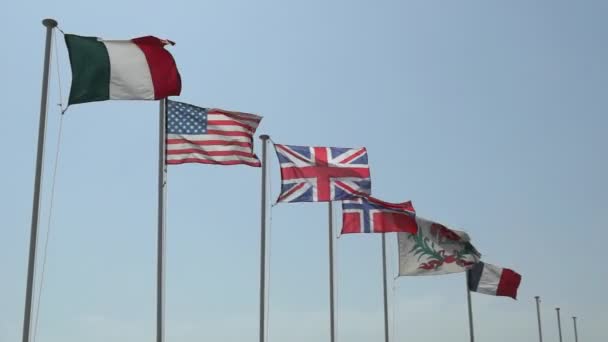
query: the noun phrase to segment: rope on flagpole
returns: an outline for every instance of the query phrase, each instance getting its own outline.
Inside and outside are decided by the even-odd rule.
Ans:
[[[35,304],[36,309],[33,330],[32,342],[35,342],[37,336],[38,330],[39,315],[41,303],[42,294],[44,286],[45,274],[48,252],[48,248],[50,237],[54,205],[56,180],[61,148],[64,112],[61,106],[62,96],[58,57],[56,35],[55,37],[55,51],[59,92],[59,105],[61,113],[59,123],[56,147],[56,151],[53,170],[48,217],[45,238],[45,242],[42,254],[42,263],[40,281],[39,281],[37,297]]]
[[[61,78],[60,63],[59,65],[58,50],[57,35],[54,35],[55,55],[56,68],[58,84],[59,99],[59,103],[57,104],[59,107],[62,115],[66,112],[69,106],[69,105],[64,108],[63,105],[62,85]],[[61,32],[61,33],[65,35],[65,33],[58,27],[57,26],[57,30]]]
[[[341,226],[338,226],[336,223],[335,227],[336,225],[336,230],[337,230],[336,234],[336,238],[337,240],[341,238],[343,234],[342,234],[341,230],[342,232]],[[334,219],[337,223],[337,217],[336,217]],[[340,204],[342,203],[341,201]]]
[[[335,304],[335,314],[334,329],[335,337],[336,341],[339,341],[339,328],[340,314],[339,305],[340,300],[339,291],[339,283],[338,279],[339,269],[339,252],[337,240],[339,236],[338,236],[334,245],[334,282]],[[340,230],[338,227],[336,214],[331,216],[333,221],[332,225],[340,232]],[[333,204],[332,206],[332,211],[335,212]]]
[[[269,326],[270,318],[269,314],[270,312],[269,308],[270,298],[270,281],[271,263],[272,241],[272,208],[275,206],[271,206],[270,210],[268,212],[268,239],[267,248],[268,254],[265,262],[267,263],[266,271],[266,288],[267,294],[265,300],[266,301],[265,306],[266,311],[265,316],[266,321],[265,324],[265,331],[266,341],[269,341]],[[272,182],[267,182],[268,194],[272,197]],[[268,163],[268,158],[266,158],[266,163]],[[265,207],[268,203],[264,203]],[[266,177],[269,177],[268,173]]]
[[[396,299],[396,280],[395,282],[396,276],[391,281],[391,304],[392,308],[391,313],[391,341],[396,341],[396,308],[397,304]],[[389,258],[389,265],[393,270],[395,269],[394,264],[395,263],[393,258]],[[389,243],[389,250],[395,247],[390,247]],[[393,256],[396,253],[392,253]]]
[[[392,341],[396,341],[397,339],[397,332],[396,328],[397,324],[396,320],[398,316],[398,308],[399,302],[396,294],[398,286],[396,280],[395,282],[396,277],[392,282],[392,299],[391,299],[393,304],[392,313],[393,318],[392,319],[392,330],[391,328]]]
[[[277,195],[277,200],[275,201],[271,200],[271,209],[276,206],[279,202],[278,201],[278,197]],[[269,137],[268,141],[269,140],[272,144],[274,148],[274,144],[275,146],[276,144],[272,138],[273,137]],[[269,194],[272,196],[272,193]]]

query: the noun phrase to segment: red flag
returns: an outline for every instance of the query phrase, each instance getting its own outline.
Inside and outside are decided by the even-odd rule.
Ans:
[[[369,197],[342,201],[343,215],[343,221],[342,234],[355,233],[375,233],[398,232],[403,232],[415,234],[417,231],[417,227],[415,219],[415,211],[411,201],[400,203],[390,203],[368,196]]]

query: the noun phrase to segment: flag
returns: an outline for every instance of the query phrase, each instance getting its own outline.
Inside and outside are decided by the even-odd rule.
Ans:
[[[253,135],[262,118],[258,115],[223,110],[214,108],[202,108],[185,103],[167,100],[166,149],[166,164],[196,163],[230,165],[243,164],[260,168],[261,163],[253,151]]]
[[[72,82],[68,104],[73,104],[114,99],[119,100],[153,100],[165,98],[172,95],[179,95],[181,91],[181,79],[172,55],[164,49],[164,45],[174,43],[151,36],[142,37],[129,40],[105,40],[95,37],[84,37],[66,33],[65,40],[68,50],[72,73]]]
[[[371,194],[371,181],[366,148],[352,148],[318,147],[285,145],[275,144],[276,152],[280,163],[282,183],[281,194],[276,202],[323,202],[348,199]]]
[[[416,234],[398,233],[399,263],[399,276],[416,275],[436,275],[463,272],[470,268],[479,261],[480,255],[470,242],[469,236],[464,232],[450,229],[438,223],[416,216],[418,230]]]
[[[355,233],[376,233],[399,232],[417,234],[417,227],[415,217],[415,212],[413,207],[411,201],[400,203],[390,203],[368,196],[369,197],[342,201],[342,209],[343,214],[342,218],[342,234]]]
[[[500,267],[482,262],[477,262],[467,274],[469,290],[472,291],[495,296],[507,296],[516,299],[517,295],[517,291],[521,281],[521,275],[510,269]]]

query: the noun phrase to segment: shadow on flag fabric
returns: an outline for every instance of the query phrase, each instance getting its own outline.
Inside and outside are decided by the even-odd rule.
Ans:
[[[399,276],[437,275],[462,272],[466,271],[479,261],[481,256],[470,242],[468,234],[462,231],[450,229],[438,223],[416,216],[418,230],[416,234],[398,233],[399,265]]]
[[[322,202],[344,200],[369,195],[371,191],[371,183],[367,152],[366,148],[314,147],[274,144],[280,165],[282,183],[281,194],[276,202]]]
[[[415,211],[411,201],[400,203],[390,203],[368,196],[368,197],[342,201],[342,234],[359,233],[377,233],[400,232],[415,234],[417,233],[417,226],[415,218]]]
[[[472,291],[495,296],[507,296],[516,299],[518,288],[521,282],[521,275],[511,269],[503,268],[483,262],[477,262],[467,274],[469,290]]]
[[[175,43],[150,36],[141,37],[128,40],[105,40],[95,37],[85,37],[66,33],[65,38],[72,71],[72,82],[68,105],[97,101],[112,100],[156,100],[180,94],[181,90],[181,79],[175,62],[171,54],[164,49],[164,45]]]
[[[166,148],[166,164],[201,163],[208,164],[231,165],[242,164],[260,168],[261,163],[253,151],[253,136],[263,117],[252,114],[229,111],[213,108],[203,108],[180,102],[167,100]]]

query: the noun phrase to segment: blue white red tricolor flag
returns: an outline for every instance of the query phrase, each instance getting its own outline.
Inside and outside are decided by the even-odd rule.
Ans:
[[[277,202],[319,202],[336,201],[356,198],[358,196],[365,196],[371,194],[371,181],[366,148],[346,148],[299,146],[274,144],[281,168],[282,188]]]
[[[508,296],[516,300],[518,288],[521,282],[521,275],[513,270],[486,263],[480,261],[473,266],[469,271],[467,275],[469,290],[490,295],[501,296]]]
[[[411,201],[400,203],[388,203],[369,196],[370,197],[342,201],[343,216],[342,225],[342,234],[357,233],[376,233],[399,232],[417,234],[417,227],[414,208]]]
[[[262,166],[259,160],[253,152],[253,136],[262,118],[253,114],[236,112],[213,108],[203,108],[184,103],[167,100],[166,149],[166,164],[198,163],[228,165],[243,164],[256,167]]]

